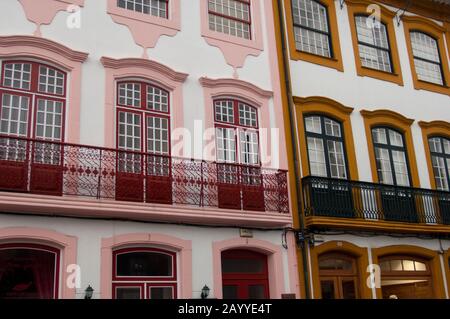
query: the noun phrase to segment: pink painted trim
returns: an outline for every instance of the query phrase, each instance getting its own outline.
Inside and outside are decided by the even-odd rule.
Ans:
[[[127,26],[132,34],[135,42],[144,49],[143,58],[147,57],[146,49],[155,47],[160,37],[163,35],[174,37],[181,29],[181,4],[180,0],[169,0],[169,18],[167,19],[141,13],[121,8],[117,6],[117,0],[107,0],[107,11],[108,13],[116,23]]]
[[[38,0],[40,1],[32,0],[19,0],[25,12],[27,19],[37,25],[34,34],[36,36],[41,36],[41,32],[40,29],[41,25],[47,25],[51,23],[58,12],[67,10],[69,5],[77,5],[81,7],[84,6],[84,0]]]
[[[252,32],[252,36],[251,40],[241,38],[209,30],[208,0],[201,0],[201,12],[200,16],[201,20],[201,34],[209,45],[219,48],[223,54],[227,63],[235,69],[244,67],[243,66],[248,55],[259,56],[264,49],[263,46],[262,27],[261,16],[261,7],[260,0],[251,0],[251,8],[252,24],[251,28]],[[269,0],[264,0],[266,1],[265,5],[271,1]]]
[[[202,208],[189,206],[123,202],[112,200],[100,200],[81,197],[69,196],[60,197],[17,193],[0,192],[0,206],[4,210],[17,213],[38,214],[52,214],[56,212],[61,216],[87,217],[129,219],[145,221],[163,221],[168,222],[219,225],[266,227],[292,227],[292,214],[266,213],[247,211],[237,211],[224,209]]]
[[[172,131],[178,128],[184,128],[183,97],[182,85],[189,75],[177,72],[164,65],[151,60],[133,58],[119,59],[118,60],[102,56],[101,61],[104,66],[106,71],[105,114],[105,147],[114,148],[116,145],[115,140],[116,126],[115,124],[116,94],[115,90],[117,81],[122,80],[137,78],[148,81],[170,92]],[[173,156],[182,156],[183,149],[179,149],[179,154],[170,154]]]
[[[212,246],[213,252],[213,261],[214,297],[219,299],[223,298],[222,287],[221,252],[232,249],[243,249],[256,251],[267,255],[268,259],[269,283],[270,299],[281,299],[281,295],[285,290],[282,262],[282,256],[281,247],[273,244],[269,242],[252,238],[236,238],[217,242],[213,242]]]
[[[52,64],[68,73],[70,79],[68,88],[67,103],[68,109],[66,131],[66,141],[70,143],[80,143],[80,122],[81,90],[82,64],[87,58],[89,54],[76,51],[53,41],[37,37],[29,36],[0,36],[0,59],[22,59],[31,58]]]
[[[172,236],[154,233],[134,233],[132,234],[125,234],[102,239],[101,256],[101,288],[100,295],[102,299],[112,299],[112,257],[114,249],[122,248],[126,246],[136,247],[141,245],[158,247],[178,252],[178,273],[179,298],[184,299],[192,298],[192,241],[180,239]]]
[[[199,80],[204,90],[205,110],[205,129],[209,129],[214,127],[214,110],[213,103],[215,99],[223,97],[232,97],[238,100],[243,100],[256,107],[258,107],[260,136],[263,136],[262,131],[264,128],[268,131],[267,142],[263,144],[269,151],[271,148],[271,142],[269,102],[273,95],[273,93],[262,89],[250,83],[241,80],[233,79],[211,79],[203,77]],[[213,149],[205,155],[205,160],[214,161],[216,160],[216,151]],[[211,137],[214,141],[214,136]],[[271,165],[264,165],[269,167]]]
[[[69,265],[77,263],[77,237],[65,235],[55,231],[44,229],[28,227],[13,227],[11,228],[0,228],[0,244],[9,243],[25,243],[42,244],[60,249],[61,255],[60,283],[59,296],[62,299],[74,299],[76,295],[76,288],[69,288],[66,283],[70,274],[66,270]]]

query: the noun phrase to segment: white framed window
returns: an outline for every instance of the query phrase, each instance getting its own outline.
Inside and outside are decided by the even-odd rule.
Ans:
[[[168,10],[169,0],[117,0],[117,6],[121,8],[133,11],[140,13],[154,16],[167,19],[169,17]]]
[[[380,22],[369,22],[368,19],[372,19],[371,17],[358,15],[355,19],[360,59],[362,66],[369,68],[391,73],[393,72],[391,58],[388,35],[386,25]]]
[[[328,15],[327,8],[318,1],[310,0],[292,0],[292,5],[295,41],[297,50],[325,57],[332,57],[331,41],[331,37],[328,22]]]
[[[31,88],[31,70],[32,66],[31,63],[6,63],[3,65],[4,71],[3,86],[17,89],[30,90]]]
[[[208,0],[209,24],[210,30],[249,40],[251,39],[251,7],[250,0]]]
[[[436,39],[422,32],[412,31],[410,33],[411,43],[413,54],[415,67],[418,79],[424,81],[440,85],[444,85],[444,79],[442,69],[442,65],[440,57],[438,44]]]
[[[64,95],[65,81],[65,77],[64,73],[49,67],[45,66],[39,66],[39,79],[38,88],[39,92],[50,94],[59,95]]]

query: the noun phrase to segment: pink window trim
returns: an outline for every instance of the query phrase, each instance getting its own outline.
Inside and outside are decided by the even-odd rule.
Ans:
[[[167,19],[141,13],[121,8],[117,6],[117,0],[107,0],[107,12],[116,23],[127,26],[132,34],[135,43],[144,49],[142,58],[147,58],[147,49],[155,47],[159,38],[163,35],[174,37],[181,29],[181,0],[169,0],[168,12],[169,18]]]
[[[243,66],[248,55],[259,56],[264,49],[263,42],[262,31],[261,6],[260,1],[265,1],[265,8],[271,5],[270,0],[251,0],[250,10],[252,19],[251,24],[251,38],[250,40],[229,35],[219,32],[211,31],[209,28],[209,17],[208,0],[201,0],[201,12],[200,16],[201,22],[201,34],[209,45],[219,48],[223,54],[227,63],[235,69],[244,67]]]
[[[41,36],[41,32],[40,29],[41,25],[47,25],[51,23],[58,12],[67,10],[68,6],[72,5],[76,5],[82,7],[84,6],[84,0],[38,0],[40,1],[32,0],[19,0],[25,12],[27,19],[36,25],[36,29],[34,33],[35,36]]]
[[[185,81],[188,75],[174,71],[167,67],[154,61],[143,59],[128,58],[118,60],[102,56],[101,61],[106,71],[106,86],[105,101],[105,147],[114,148],[116,145],[115,139],[116,129],[115,121],[116,103],[116,92],[117,82],[129,79],[140,79],[151,83],[170,93],[171,130],[184,127],[183,103],[183,98],[182,85]],[[179,150],[180,154],[171,154],[177,156],[182,154],[183,150]]]
[[[66,121],[67,125],[65,139],[69,143],[80,143],[80,122],[81,90],[82,64],[87,58],[87,53],[74,51],[67,47],[53,41],[33,36],[0,36],[0,59],[4,60],[17,59],[25,60],[30,59],[38,60],[43,63],[49,63],[67,73],[68,81],[69,85],[66,88],[69,93],[66,97],[67,117],[68,121]]]
[[[77,262],[77,237],[66,235],[55,231],[37,228],[19,227],[17,228],[0,228],[0,244],[19,243],[38,244],[53,247],[60,250],[60,263],[59,290],[59,298],[64,299],[74,299],[76,295],[76,288],[70,288],[65,284],[67,281],[70,273],[66,271],[68,266]]]
[[[235,238],[217,242],[213,242],[212,246],[213,252],[213,263],[214,297],[219,299],[223,298],[222,283],[221,255],[223,251],[234,249],[252,250],[267,255],[269,278],[269,283],[270,299],[280,299],[285,290],[282,252],[280,247],[269,242],[252,238]]]
[[[131,234],[125,234],[102,239],[101,258],[101,289],[100,294],[102,299],[112,299],[112,289],[113,251],[120,248],[127,247],[152,247],[165,249],[178,252],[178,274],[179,298],[186,299],[192,298],[192,245],[191,241],[181,239],[168,235],[152,233],[135,233]]]
[[[272,92],[261,89],[250,83],[235,79],[211,79],[203,77],[199,80],[204,90],[205,110],[205,129],[210,129],[215,127],[215,118],[214,101],[221,99],[236,99],[257,108],[259,118],[258,121],[259,136],[262,137],[260,129],[267,129],[267,142],[260,146],[260,154],[263,155],[264,153],[261,148],[263,146],[270,151],[271,147],[271,142],[269,102],[273,96]],[[216,151],[213,150],[207,154],[205,160],[214,161],[216,160]],[[213,140],[215,141],[215,136]]]

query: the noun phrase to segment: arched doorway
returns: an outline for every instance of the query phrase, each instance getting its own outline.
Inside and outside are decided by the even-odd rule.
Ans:
[[[428,261],[417,257],[402,255],[394,255],[381,258],[379,263],[381,268],[381,289],[383,299],[423,299],[434,298],[434,293],[432,275]]]
[[[269,299],[269,290],[268,269],[267,256],[257,252],[246,250],[228,250],[221,253],[222,266],[223,296],[224,299]]]
[[[6,244],[0,246],[0,299],[58,299],[59,273],[60,253],[58,249],[42,245],[28,244]]]
[[[319,256],[319,270],[321,294],[322,299],[358,299],[360,294],[358,290],[359,285],[358,280],[358,272],[356,260],[353,256],[341,253],[331,252],[333,253],[326,253]]]

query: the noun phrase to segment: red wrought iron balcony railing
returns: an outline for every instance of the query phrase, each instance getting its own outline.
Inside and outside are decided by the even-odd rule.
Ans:
[[[58,196],[68,195],[92,197],[102,199],[163,204],[178,204],[239,210],[259,211],[289,213],[287,182],[287,172],[283,170],[274,170],[250,166],[210,162],[127,151],[97,147],[45,141],[0,135],[0,191],[25,192],[36,194]]]

